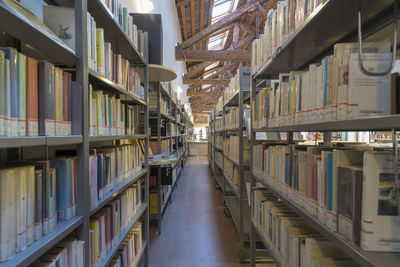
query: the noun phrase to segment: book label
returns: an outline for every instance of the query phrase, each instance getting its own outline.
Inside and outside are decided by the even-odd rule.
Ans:
[[[27,121],[27,136],[38,136],[38,128],[39,128],[38,124],[38,120],[34,119],[30,119],[28,120]]]
[[[45,120],[45,135],[48,136],[54,136],[55,134],[55,126],[56,124],[54,120]]]

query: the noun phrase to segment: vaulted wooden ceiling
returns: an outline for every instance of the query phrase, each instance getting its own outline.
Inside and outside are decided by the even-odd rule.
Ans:
[[[183,42],[175,47],[175,53],[176,60],[185,61],[186,65],[187,71],[183,78],[183,83],[189,85],[187,92],[191,105],[192,113],[209,113],[209,110],[213,108],[217,102],[219,97],[231,78],[235,75],[239,64],[249,65],[251,43],[257,35],[257,31],[262,33],[264,23],[269,9],[275,6],[278,0],[237,0],[239,1],[236,9],[212,23],[212,10],[214,6],[214,0],[176,0],[176,5],[181,31]],[[208,43],[210,39],[227,31],[227,37],[223,48],[218,50],[208,50]],[[215,0],[216,3],[229,2],[230,1]]]

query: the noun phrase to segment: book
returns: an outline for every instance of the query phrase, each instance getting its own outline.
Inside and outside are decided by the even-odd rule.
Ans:
[[[45,61],[40,61],[38,64],[38,77],[39,113],[39,135],[53,136],[56,134],[55,123],[55,97],[54,78],[55,70],[54,66],[50,63]]]
[[[389,152],[376,152],[368,151],[364,153],[363,172],[363,185],[362,189],[363,193],[361,219],[361,248],[368,251],[400,251],[400,246],[397,229],[399,229],[400,225],[398,221],[396,194],[395,193],[395,185],[393,170],[393,154]]]
[[[26,136],[38,136],[39,132],[39,128],[38,103],[38,63],[34,58],[27,57],[26,80],[26,117],[27,121],[26,130]]]
[[[18,92],[18,86],[17,82],[18,78],[17,73],[17,56],[18,52],[13,48],[2,48],[5,54],[5,58],[9,61],[9,71],[6,72],[6,77],[9,77],[9,89],[10,95],[9,99],[10,113],[9,119],[7,125],[9,128],[9,136],[19,136],[18,126],[19,112],[18,103],[19,99]]]
[[[337,231],[358,246],[360,245],[361,225],[361,214],[362,192],[362,177],[363,175],[362,166],[358,167],[354,166],[339,166],[337,176],[338,192],[340,192],[340,196],[337,201],[337,208],[338,222]]]

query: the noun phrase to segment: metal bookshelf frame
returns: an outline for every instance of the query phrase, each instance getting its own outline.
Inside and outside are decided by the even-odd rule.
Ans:
[[[43,147],[43,158],[49,158],[48,150],[71,145],[77,148],[77,173],[80,178],[77,188],[77,215],[69,221],[59,221],[54,231],[31,244],[31,245],[5,262],[0,263],[0,267],[11,266],[26,266],[32,263],[54,246],[73,231],[77,231],[78,239],[84,241],[85,266],[89,266],[89,230],[90,216],[122,192],[134,182],[141,179],[144,181],[144,198],[140,207],[128,227],[122,230],[122,233],[110,252],[103,260],[101,266],[106,266],[117,252],[127,234],[138,220],[142,220],[143,234],[143,245],[134,266],[142,262],[148,267],[149,213],[148,141],[148,68],[145,58],[138,51],[101,0],[77,0],[69,2],[55,0],[50,3],[64,5],[74,8],[75,18],[76,51],[74,52],[64,44],[53,39],[48,33],[11,10],[4,3],[0,3],[0,24],[8,26],[2,30],[11,34],[20,41],[26,43],[43,52],[43,58],[55,64],[74,68],[75,78],[73,85],[81,94],[74,102],[74,109],[81,111],[81,115],[72,119],[73,136],[7,137],[0,137],[0,159],[6,161],[8,149],[13,149],[21,155],[24,149]],[[113,193],[101,201],[95,209],[90,210],[89,169],[89,148],[91,143],[98,142],[112,142],[116,140],[137,138],[145,141],[144,169],[137,173],[127,182],[118,186]],[[87,11],[96,19],[97,25],[104,28],[107,40],[112,42],[115,50],[129,59],[131,64],[143,69],[144,100],[131,94],[105,78],[88,69],[87,32]],[[89,81],[105,90],[118,94],[125,102],[144,106],[144,134],[136,135],[102,136],[89,136]]]
[[[254,107],[257,91],[257,80],[264,80],[276,77],[281,73],[302,69],[332,51],[335,43],[342,42],[353,42],[357,40],[357,17],[358,5],[357,1],[336,0],[328,0],[313,12],[300,28],[288,39],[271,59],[264,63],[260,70],[252,76],[251,97],[252,108]],[[256,143],[256,132],[287,132],[287,144],[293,144],[293,133],[302,131],[317,132],[323,132],[324,141],[330,141],[331,132],[348,131],[391,131],[393,137],[392,141],[393,145],[394,163],[398,160],[396,133],[400,128],[400,115],[386,116],[362,119],[313,123],[288,126],[272,127],[266,127],[254,130],[251,119],[251,149],[250,162],[253,167],[253,148]],[[257,182],[277,197],[323,235],[334,243],[356,262],[363,266],[369,267],[388,266],[400,266],[400,253],[373,252],[365,251],[328,228],[266,183],[256,175],[251,167],[251,194],[252,196]],[[363,4],[362,11],[364,15],[363,22],[363,38],[370,38],[380,31],[388,28],[393,21],[392,15],[393,11],[393,1],[375,1],[365,0]],[[256,267],[256,247],[255,243],[260,231],[252,221],[250,237],[251,267]],[[260,236],[264,245],[269,251],[277,266],[288,266],[282,260],[279,254]],[[293,168],[291,163],[289,173],[293,177]],[[394,166],[395,178],[398,172],[396,163]],[[310,40],[317,41],[315,45],[309,46]],[[251,199],[251,210],[255,204]],[[294,160],[291,152],[290,161]],[[294,51],[302,51],[300,55]],[[333,22],[336,27],[331,27]],[[340,13],[340,19],[336,16]]]

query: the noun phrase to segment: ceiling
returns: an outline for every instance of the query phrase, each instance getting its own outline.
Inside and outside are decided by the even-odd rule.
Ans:
[[[187,93],[194,117],[198,114],[207,114],[216,104],[223,90],[235,74],[239,64],[249,65],[251,44],[258,32],[262,32],[268,10],[276,4],[277,0],[180,0],[176,0],[176,5],[182,38],[182,43],[176,46],[175,51],[176,60],[185,61],[186,71],[183,82],[188,85]]]

